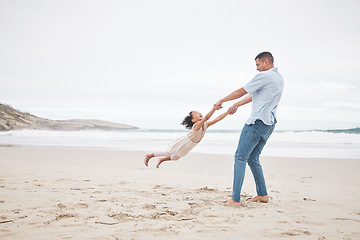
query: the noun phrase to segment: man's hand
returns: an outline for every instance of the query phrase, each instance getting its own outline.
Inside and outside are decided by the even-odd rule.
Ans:
[[[214,104],[214,110],[218,110],[222,108],[222,103],[223,102],[219,101],[218,102]]]
[[[229,114],[232,115],[235,113],[236,113],[236,112],[238,108],[238,107],[234,105],[232,106],[228,109]]]

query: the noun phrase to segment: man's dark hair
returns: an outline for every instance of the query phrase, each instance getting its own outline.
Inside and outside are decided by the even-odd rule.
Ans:
[[[259,54],[258,54],[255,59],[255,60],[257,59],[261,60],[265,59],[269,59],[267,60],[272,64],[274,63],[274,59],[271,53],[269,52],[263,52]]]
[[[192,117],[192,112],[194,111],[191,111],[184,119],[181,123],[181,125],[182,125],[186,126],[184,127],[190,130],[194,124],[192,121],[193,115]]]

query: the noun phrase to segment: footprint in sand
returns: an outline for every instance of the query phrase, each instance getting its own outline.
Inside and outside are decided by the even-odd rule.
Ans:
[[[303,200],[306,201],[317,201],[315,200],[310,198],[304,197]]]
[[[360,220],[348,218],[332,218],[335,220],[351,221],[360,222]]]
[[[77,203],[76,206],[82,208],[88,208],[88,204],[84,203]]]
[[[153,219],[157,219],[163,217],[170,216],[168,215],[173,216],[174,216],[178,214],[178,212],[174,211],[166,210],[166,211],[154,213],[155,214],[151,214],[150,218]]]
[[[145,209],[156,209],[156,205],[152,204],[146,204],[142,207]]]
[[[77,217],[77,214],[76,214],[64,213],[66,214],[61,214],[57,216],[55,220],[58,221],[62,219],[69,218]]]
[[[13,220],[0,220],[0,224],[9,223],[13,222]]]
[[[184,201],[188,201],[193,200],[193,198],[189,196],[184,196],[183,199]]]
[[[196,207],[200,205],[197,203],[192,202],[188,202],[188,204],[192,207]]]
[[[56,207],[59,207],[61,209],[66,208],[66,206],[64,204],[60,203],[56,205],[58,206]]]
[[[203,187],[199,189],[196,190],[198,191],[213,192],[219,191],[216,189],[207,187],[206,185],[205,187]]]
[[[20,209],[16,209],[11,211],[15,214],[18,214],[22,211]]]
[[[108,214],[109,217],[117,220],[126,221],[131,221],[135,218],[137,217],[135,216],[125,212],[120,213],[114,212],[116,213],[112,213]]]
[[[281,235],[286,236],[298,236],[303,234],[306,235],[310,235],[312,234],[308,231],[298,230],[294,230],[290,232],[285,232],[281,233]]]

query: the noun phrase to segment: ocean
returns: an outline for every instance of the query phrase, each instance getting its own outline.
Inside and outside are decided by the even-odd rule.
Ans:
[[[0,146],[56,147],[77,148],[91,148],[106,149],[127,150],[162,151],[166,149],[169,142],[186,134],[186,130],[168,130],[140,129],[138,130],[114,131],[54,131],[32,130],[23,130],[4,132],[0,132]],[[360,158],[360,128],[340,130],[321,130],[299,131],[274,131],[261,155],[266,156],[295,157],[336,158]],[[234,154],[236,150],[238,141],[241,131],[237,130],[208,130],[203,139],[191,152],[218,154]]]

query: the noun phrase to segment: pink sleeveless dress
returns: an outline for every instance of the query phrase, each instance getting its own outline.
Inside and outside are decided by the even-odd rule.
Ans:
[[[191,149],[192,149],[200,142],[204,135],[208,126],[207,127],[207,123],[206,123],[197,131],[194,130],[194,125],[191,130],[188,134],[169,143],[168,150],[167,150],[171,155],[175,155],[179,157],[182,157],[189,153]]]

